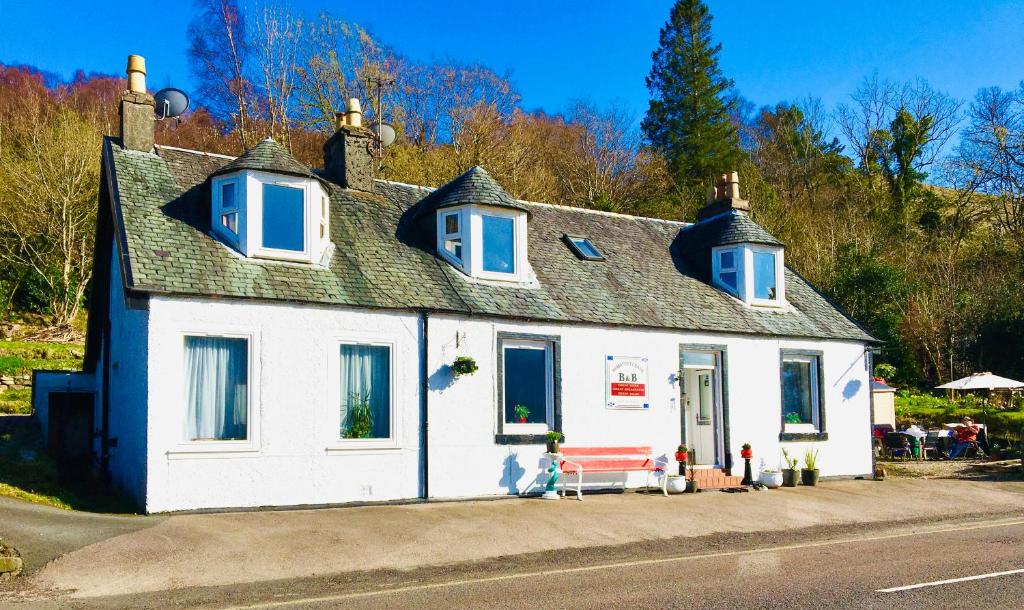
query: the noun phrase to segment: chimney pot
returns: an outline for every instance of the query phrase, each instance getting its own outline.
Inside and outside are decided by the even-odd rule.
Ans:
[[[126,70],[128,81],[128,90],[137,93],[146,93],[146,70],[144,57],[137,55],[129,55]]]
[[[360,128],[362,119],[361,105],[358,98],[350,98],[348,101],[346,116],[348,125]]]
[[[715,184],[709,188],[706,205],[698,211],[698,221],[732,210],[748,214],[750,208],[749,202],[740,198],[739,181],[738,172],[734,171],[717,176]]]

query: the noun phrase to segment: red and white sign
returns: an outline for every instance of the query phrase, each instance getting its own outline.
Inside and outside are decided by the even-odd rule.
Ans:
[[[606,365],[606,407],[610,409],[650,409],[649,390],[648,365],[647,358],[633,357],[607,356]]]

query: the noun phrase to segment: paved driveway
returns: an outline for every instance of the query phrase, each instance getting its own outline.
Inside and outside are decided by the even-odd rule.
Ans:
[[[64,510],[0,496],[0,537],[20,551],[23,558],[26,574],[30,574],[57,557],[107,539],[153,526],[163,521],[165,517],[156,516],[150,517],[123,515],[108,515]]]

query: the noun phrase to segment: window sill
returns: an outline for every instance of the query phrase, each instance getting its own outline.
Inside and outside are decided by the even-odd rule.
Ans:
[[[495,434],[495,444],[500,445],[546,445],[547,439],[546,434]]]
[[[260,453],[260,447],[251,443],[241,444],[213,443],[205,444],[196,443],[180,445],[166,452],[168,459],[182,459],[243,456],[256,454]]]
[[[781,432],[778,439],[783,442],[808,441],[828,441],[828,432]]]
[[[329,455],[351,454],[352,453],[385,451],[383,452],[398,451],[402,449],[396,441],[392,439],[383,439],[379,442],[369,441],[355,441],[347,443],[337,443],[331,444],[325,447],[325,453]]]

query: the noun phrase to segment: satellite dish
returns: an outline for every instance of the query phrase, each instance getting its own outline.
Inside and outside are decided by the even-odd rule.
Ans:
[[[188,95],[182,90],[175,88],[164,88],[156,93],[154,97],[155,101],[155,113],[158,120],[180,117],[188,108],[190,103]]]
[[[396,139],[396,131],[392,126],[386,123],[373,123],[370,128],[380,141],[383,146],[386,147],[394,143]]]

